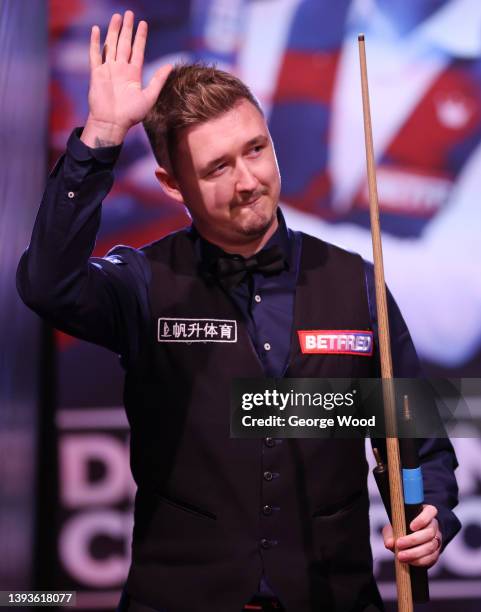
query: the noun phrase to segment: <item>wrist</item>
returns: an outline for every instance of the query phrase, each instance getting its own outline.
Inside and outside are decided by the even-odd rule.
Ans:
[[[91,148],[97,148],[121,145],[127,132],[127,128],[122,127],[115,124],[96,120],[89,115],[87,121],[80,137],[81,141]]]

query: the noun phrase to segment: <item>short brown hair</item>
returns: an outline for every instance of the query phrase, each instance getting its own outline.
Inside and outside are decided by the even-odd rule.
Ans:
[[[248,87],[238,78],[211,65],[196,63],[176,65],[171,71],[163,87],[155,104],[144,119],[143,124],[156,159],[160,166],[171,168],[177,133],[183,128],[208,121],[230,110],[242,99],[247,99],[263,114],[259,103]]]

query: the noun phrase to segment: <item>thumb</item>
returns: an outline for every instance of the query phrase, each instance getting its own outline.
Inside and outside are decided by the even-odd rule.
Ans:
[[[154,105],[167,78],[173,67],[169,64],[160,67],[154,74],[145,88],[144,93],[149,103],[150,108]]]
[[[392,527],[389,523],[383,527],[382,532],[385,547],[390,550],[394,550],[394,540]]]

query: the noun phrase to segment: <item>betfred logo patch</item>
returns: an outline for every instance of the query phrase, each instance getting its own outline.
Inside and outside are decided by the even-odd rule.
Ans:
[[[302,354],[348,354],[355,355],[372,356],[373,350],[373,335],[372,331],[347,330],[298,330],[298,335]]]

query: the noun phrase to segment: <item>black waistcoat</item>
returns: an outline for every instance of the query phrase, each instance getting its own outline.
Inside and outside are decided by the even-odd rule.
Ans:
[[[363,440],[289,439],[279,441],[229,438],[229,411],[230,381],[234,378],[265,376],[240,313],[218,285],[200,275],[191,232],[180,231],[143,249],[153,269],[149,291],[152,320],[138,366],[127,373],[124,398],[131,429],[131,468],[139,488],[136,499],[132,563],[126,587],[133,597],[155,608],[164,606],[171,612],[237,612],[256,590],[262,572],[290,612],[365,610],[370,603],[381,606],[373,578],[369,536],[367,472]],[[377,359],[364,356],[340,354],[301,354],[296,331],[300,329],[365,330],[371,326],[362,259],[304,234],[297,288],[288,377],[377,377]],[[158,342],[158,318],[217,319],[237,321],[237,342]]]

